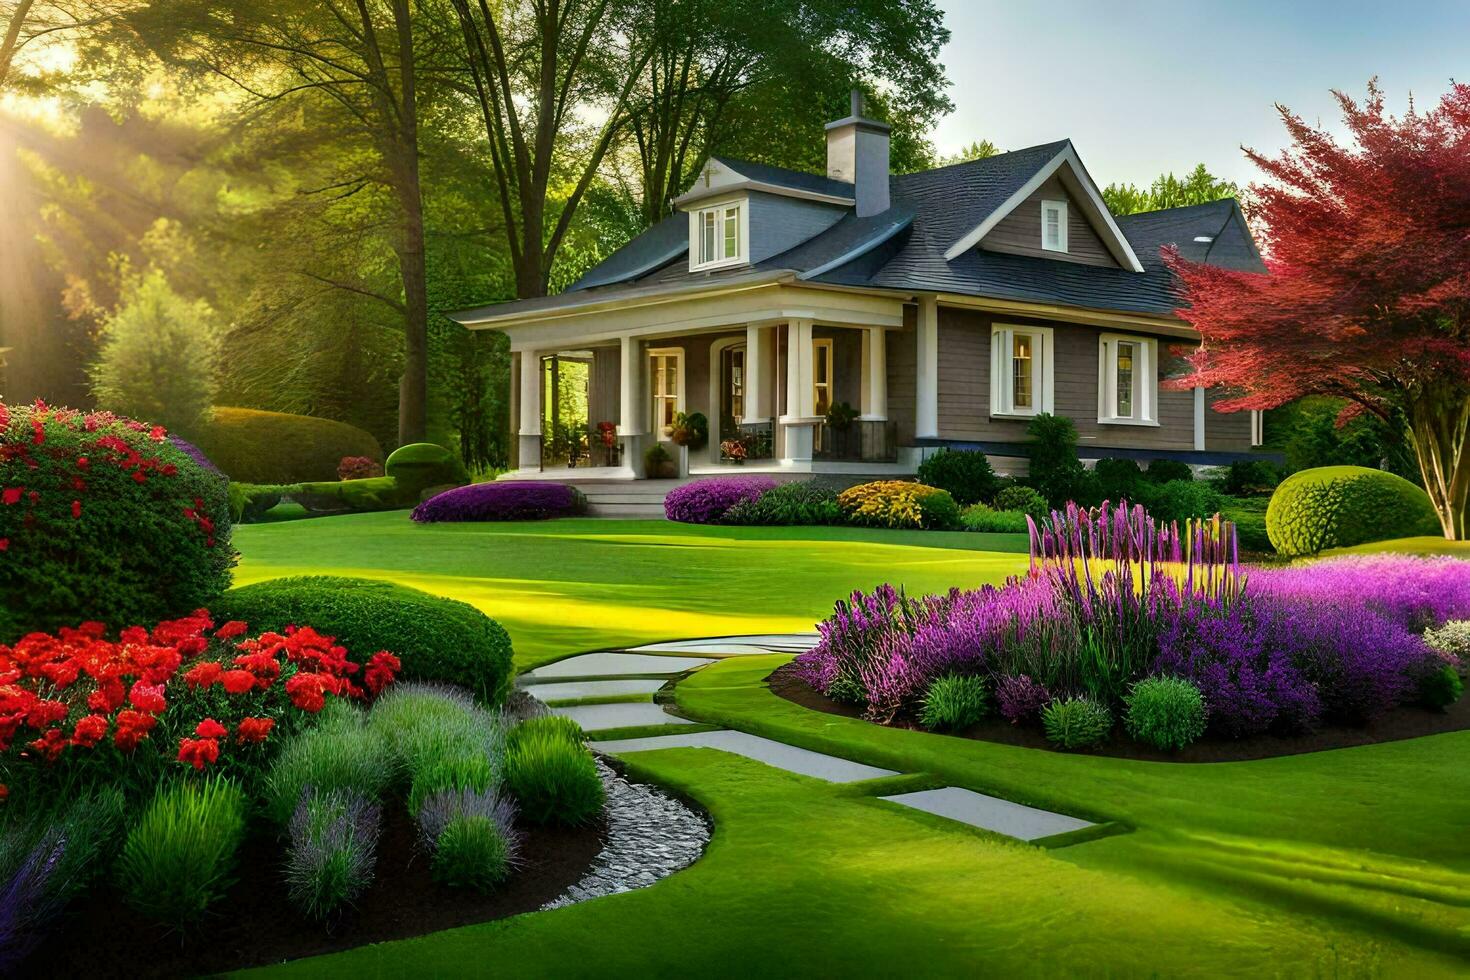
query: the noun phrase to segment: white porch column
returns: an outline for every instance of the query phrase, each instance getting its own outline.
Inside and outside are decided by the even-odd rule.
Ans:
[[[917,339],[916,430],[914,435],[918,438],[939,438],[938,390],[938,339],[937,298],[932,296],[921,296],[918,304]]]
[[[864,328],[862,341],[860,400],[861,420],[882,421],[887,419],[886,363],[886,331],[877,327]]]
[[[793,319],[787,325],[787,366],[786,411],[781,420],[785,430],[785,457],[786,461],[809,462],[813,455],[814,426],[816,422],[815,409],[813,343],[813,322],[809,319]]]
[[[643,476],[642,436],[645,431],[645,421],[649,414],[649,407],[643,395],[643,359],[641,346],[637,338],[625,335],[621,338],[620,357],[620,413],[617,431],[623,448],[623,465],[629,467],[636,477]]]
[[[746,329],[744,412],[741,422],[748,424],[762,423],[769,419],[766,409],[769,400],[766,391],[767,385],[765,368],[767,355],[765,346],[766,328],[750,323]]]
[[[1196,386],[1193,390],[1193,448],[1197,451],[1202,451],[1206,448],[1205,425],[1205,413],[1206,401],[1204,388]]]
[[[519,398],[520,419],[519,426],[519,451],[518,464],[520,469],[540,469],[542,458],[542,376],[540,351],[522,350],[519,354],[520,393]]]

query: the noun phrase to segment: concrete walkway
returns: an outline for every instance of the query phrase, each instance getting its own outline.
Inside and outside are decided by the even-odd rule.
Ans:
[[[645,695],[680,674],[699,669],[724,657],[807,650],[817,642],[816,634],[767,635],[706,638],[656,643],[621,651],[605,651],[577,656],[538,668],[522,676],[517,683],[526,691],[551,706],[551,712],[573,718],[592,737],[591,748],[604,754],[619,755],[670,748],[707,748],[737,754],[789,772],[834,783],[849,783],[900,775],[895,771],[829,755],[741,731],[719,730],[598,741],[597,732],[623,728],[686,724],[690,722],[649,701],[562,705],[555,702],[582,698]],[[1034,841],[1095,826],[1087,821],[993,797],[960,787],[951,786],[889,796],[880,799],[1024,841]]]

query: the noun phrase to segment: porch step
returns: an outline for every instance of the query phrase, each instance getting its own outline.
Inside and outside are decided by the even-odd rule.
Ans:
[[[575,484],[588,500],[588,512],[590,516],[600,517],[642,519],[663,519],[665,515],[663,505],[664,495],[680,481],[668,480],[648,481],[590,482]]]

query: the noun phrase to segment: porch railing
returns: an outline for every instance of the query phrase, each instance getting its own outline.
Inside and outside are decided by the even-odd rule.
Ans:
[[[721,443],[721,459],[733,458],[726,447],[730,441],[738,441],[745,451],[745,460],[761,460],[773,458],[774,436],[774,425],[770,422],[748,424],[740,424],[737,428],[738,435]]]
[[[897,462],[896,424],[890,421],[866,420],[855,420],[843,426],[835,426],[825,421],[819,422],[814,431],[814,458],[821,460],[871,462]]]

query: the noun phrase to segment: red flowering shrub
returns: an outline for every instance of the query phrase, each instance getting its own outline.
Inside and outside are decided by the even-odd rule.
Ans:
[[[21,407],[0,404],[0,596],[0,642],[11,641],[32,630],[53,630],[83,617],[111,622],[153,622],[207,604],[229,585],[232,562],[227,485],[167,439],[164,429],[102,413],[83,413],[37,405]]]
[[[71,766],[104,769],[106,777],[132,778],[144,786],[160,767],[173,761],[199,770],[225,763],[252,768],[262,764],[261,747],[280,726],[289,733],[325,706],[327,698],[365,698],[393,683],[400,666],[396,657],[382,650],[369,657],[365,671],[334,639],[306,626],[250,636],[244,623],[232,620],[216,629],[206,609],[156,625],[152,631],[130,626],[113,641],[100,623],[91,622],[53,634],[30,633],[12,646],[0,645],[0,766],[21,778],[42,778],[55,770],[69,776]]]
[[[342,481],[380,477],[384,475],[383,466],[371,457],[363,456],[347,456],[342,458],[337,469],[338,478]]]

